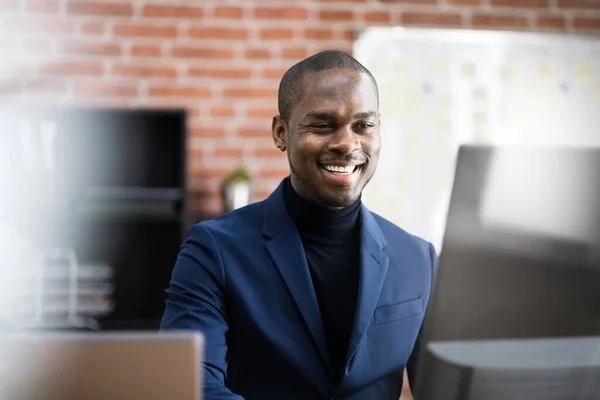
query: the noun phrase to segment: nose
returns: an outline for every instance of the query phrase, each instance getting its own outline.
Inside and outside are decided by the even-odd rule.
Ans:
[[[345,156],[352,153],[357,150],[360,150],[361,146],[361,142],[360,141],[350,127],[341,127],[332,137],[328,144],[328,150],[339,155]]]

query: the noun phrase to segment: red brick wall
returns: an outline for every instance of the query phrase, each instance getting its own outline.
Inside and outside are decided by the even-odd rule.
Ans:
[[[280,77],[291,64],[321,49],[336,48],[351,52],[353,38],[368,25],[384,25],[525,30],[533,31],[600,34],[600,0],[334,0],[324,1],[256,0],[118,1],[40,0],[0,0],[0,51],[4,60],[21,63],[11,71],[0,73],[0,95],[5,99],[11,96],[78,104],[105,104],[121,107],[184,107],[189,110],[189,181],[193,209],[213,215],[221,211],[218,190],[221,180],[242,161],[256,176],[253,200],[263,199],[287,172],[286,158],[274,149],[270,136],[270,119],[276,111],[276,92]]]

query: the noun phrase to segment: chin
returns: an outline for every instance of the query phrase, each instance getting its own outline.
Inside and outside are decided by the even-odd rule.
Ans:
[[[336,208],[344,208],[351,205],[357,200],[359,196],[348,194],[346,195],[338,195],[324,196],[320,199],[323,204],[329,207]]]

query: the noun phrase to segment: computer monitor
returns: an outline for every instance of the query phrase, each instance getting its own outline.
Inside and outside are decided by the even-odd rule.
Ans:
[[[163,332],[158,333],[94,333],[90,334],[70,333],[6,335],[0,336],[0,399],[41,400],[131,400],[135,399],[156,400],[172,399],[185,400],[202,400],[202,366],[204,347],[203,335],[196,333]]]
[[[459,150],[443,245],[433,292],[425,322],[417,380],[413,392],[416,400],[497,400],[504,399],[585,400],[600,399],[600,149],[563,147],[462,146]]]

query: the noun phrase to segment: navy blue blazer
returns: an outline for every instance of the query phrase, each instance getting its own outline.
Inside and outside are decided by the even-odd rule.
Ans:
[[[337,387],[331,384],[329,356],[319,310],[301,240],[284,202],[281,185],[267,199],[193,226],[185,239],[175,265],[161,325],[162,330],[198,330],[206,336],[204,390],[206,400],[229,399],[292,400],[299,399],[398,400],[403,382],[403,369],[408,366],[409,378],[412,382],[418,350],[417,341],[430,295],[437,257],[432,244],[408,233],[362,206],[360,213],[361,233],[358,301],[344,375]]]

